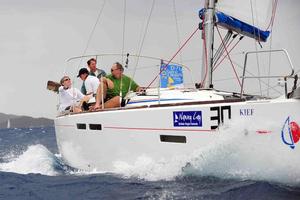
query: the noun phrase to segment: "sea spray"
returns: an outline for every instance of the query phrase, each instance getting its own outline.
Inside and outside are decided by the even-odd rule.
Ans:
[[[215,140],[210,144],[204,147],[200,147],[191,154],[182,156],[175,155],[167,160],[156,160],[145,155],[139,156],[134,162],[130,163],[120,160],[115,160],[113,169],[106,171],[100,171],[95,169],[88,171],[80,170],[69,167],[61,161],[60,156],[52,154],[46,147],[40,144],[36,145],[31,145],[22,149],[27,149],[16,153],[15,151],[9,152],[2,158],[0,165],[1,171],[25,174],[32,173],[39,173],[44,175],[55,176],[60,174],[82,176],[94,174],[113,173],[120,175],[125,178],[129,178],[134,177],[151,181],[170,180],[174,180],[178,177],[183,176],[210,176],[228,179],[272,181],[287,184],[296,185],[300,183],[300,161],[299,157],[300,153],[298,146],[293,150],[282,143],[280,132],[276,132],[282,125],[263,121],[254,123],[261,123],[268,131],[264,134],[257,133],[257,130],[253,130],[251,122],[243,120],[233,121],[220,127],[215,133]]]
[[[294,185],[300,184],[300,170],[298,170],[300,163],[299,154],[300,156],[300,148],[292,150],[281,142],[280,134],[273,130],[278,130],[279,125],[262,121],[255,123],[261,123],[268,130],[267,134],[259,134],[254,128],[250,121],[244,120],[232,121],[222,126],[216,133],[214,142],[204,147],[200,147],[190,155],[182,156],[175,156],[166,160],[155,160],[142,154],[132,165],[123,161],[115,161],[113,172],[123,175],[125,177],[135,177],[151,181],[166,180],[172,180],[179,176],[212,176],[222,178],[231,179],[252,180],[271,181]]]
[[[213,144],[195,151],[193,157],[189,163],[189,166],[185,169],[185,173],[189,174],[205,176],[213,176],[223,178],[229,178],[253,180],[270,181],[294,185],[300,184],[300,170],[299,172],[300,161],[299,157],[300,153],[300,149],[292,150],[281,142],[280,134],[275,131],[271,131],[267,135],[259,135],[256,131],[252,129],[253,126],[246,121],[245,122],[237,121],[231,123],[229,127],[223,128],[220,129],[216,139]],[[272,130],[275,126],[270,124],[265,126],[268,130]],[[257,122],[261,124],[265,122]]]
[[[22,174],[35,173],[52,176],[60,174],[58,168],[60,168],[61,162],[60,164],[57,158],[57,157],[48,150],[45,146],[38,144],[36,145],[32,145],[27,148],[28,149],[18,156],[14,158],[11,158],[11,161],[3,163],[0,163],[0,169],[1,171],[18,173]]]

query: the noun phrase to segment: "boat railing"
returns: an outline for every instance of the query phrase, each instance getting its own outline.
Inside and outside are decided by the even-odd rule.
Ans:
[[[94,54],[72,57],[67,60],[68,71],[72,70],[76,74],[77,67],[78,69],[85,65],[86,61],[91,58],[95,58],[98,62],[101,69],[107,70],[111,71],[106,68],[110,66],[119,59],[123,65],[125,70],[125,74],[133,79],[142,86],[144,85],[148,85],[151,80],[156,76],[158,76],[157,81],[153,84],[154,88],[156,88],[157,92],[158,100],[158,104],[160,104],[161,94],[161,79],[160,75],[161,71],[161,66],[168,62],[168,60],[160,58],[150,56],[140,55],[117,54],[111,53],[113,54]],[[183,75],[185,80],[183,84],[185,88],[190,88],[195,85],[195,81],[193,80],[193,76],[192,71],[189,67],[183,64],[175,62],[171,62],[170,64],[178,65],[182,67]],[[74,80],[75,86],[80,88],[80,81],[78,82]],[[129,65],[127,60],[129,57]],[[102,97],[102,101],[104,101],[103,96]],[[75,66],[75,71],[73,70]],[[125,66],[128,64],[128,67]]]
[[[129,76],[134,79],[137,78],[135,72],[136,71],[138,72],[144,70],[151,70],[154,76],[158,74],[159,74],[161,62],[168,63],[168,60],[151,56],[139,55],[131,55],[130,53],[129,58],[129,67],[124,69],[128,72],[133,72],[133,77]],[[117,60],[120,60],[125,61],[127,54],[89,54],[91,55],[87,55],[72,57],[67,60],[68,66],[71,65],[72,69],[74,66],[80,68],[83,64],[84,66],[84,61],[85,61],[91,58],[95,58],[98,62],[99,59],[104,65],[105,66],[110,65]],[[184,76],[186,77],[186,83],[189,85],[194,86],[195,84],[195,80],[194,82],[193,77],[191,69],[187,66],[181,63],[173,62],[169,63],[171,64],[180,65],[186,73]],[[126,65],[124,61],[124,63],[120,62],[122,64]],[[157,86],[158,87],[159,86],[159,82]],[[151,77],[146,76],[149,78]],[[144,84],[148,84],[148,81],[147,83]],[[104,59],[104,64],[103,62]]]
[[[286,99],[288,95],[287,83],[287,79],[295,78],[294,77],[294,67],[292,63],[289,55],[286,49],[279,49],[277,50],[272,50],[256,51],[252,51],[246,52],[244,61],[243,74],[241,77],[242,79],[240,95],[241,98],[243,98],[244,93],[244,89],[245,79],[268,79],[283,78],[284,82],[285,94]],[[276,75],[258,76],[247,76],[245,75],[247,70],[246,71],[248,60],[248,56],[252,54],[259,54],[270,53],[274,53],[276,52],[280,52],[283,54],[284,54],[288,61],[289,65],[289,69],[291,70],[289,74],[281,75]]]

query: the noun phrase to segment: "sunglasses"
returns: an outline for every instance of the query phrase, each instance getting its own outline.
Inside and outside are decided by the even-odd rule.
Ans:
[[[111,69],[111,73],[112,72],[116,70],[121,70],[119,69]]]
[[[68,78],[66,79],[62,80],[64,81],[69,81],[71,79]]]

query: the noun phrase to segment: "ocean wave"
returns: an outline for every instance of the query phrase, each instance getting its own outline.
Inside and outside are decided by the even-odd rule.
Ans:
[[[150,157],[144,156],[139,157],[132,165],[123,161],[117,161],[114,165],[115,167],[114,172],[120,174],[125,177],[135,177],[151,181],[166,180],[172,180],[179,176],[211,176],[221,178],[229,179],[252,180],[276,182],[291,185],[300,185],[300,170],[298,170],[300,163],[299,157],[300,153],[299,148],[293,150],[282,143],[280,133],[271,130],[279,130],[276,124],[265,124],[264,126],[273,133],[265,135],[258,135],[256,130],[251,130],[253,126],[246,121],[237,121],[223,126],[216,135],[215,141],[208,146],[198,149],[191,155],[179,157],[175,157],[168,160],[154,160]]]
[[[224,179],[230,179],[268,181],[281,183],[291,185],[300,185],[300,172],[297,167],[300,166],[300,148],[291,149],[282,143],[280,134],[273,130],[278,130],[278,124],[264,124],[267,130],[270,130],[270,134],[259,135],[252,129],[253,125],[246,121],[238,121],[226,124],[216,133],[214,142],[207,146],[199,148],[190,155],[182,156],[175,156],[166,160],[156,160],[146,155],[142,155],[135,160],[135,162],[130,163],[120,160],[114,161],[114,168],[108,171],[104,171],[94,170],[88,171],[71,168],[65,164],[60,156],[52,153],[44,146],[40,144],[34,145],[29,145],[26,150],[18,153],[12,152],[7,153],[6,158],[1,160],[0,167],[0,171],[11,172],[23,174],[33,173],[37,173],[50,176],[65,175],[85,176],[87,175],[111,173],[124,178],[132,178],[132,177],[149,181],[173,180],[178,177],[193,176],[211,176]],[[267,123],[262,121],[259,123]]]
[[[10,153],[9,154],[10,158],[8,162],[0,163],[0,171],[11,172],[22,174],[26,174],[33,173],[46,175],[51,176],[59,175],[63,169],[63,165],[59,159],[53,154],[44,146],[40,144],[36,144],[38,145],[30,145],[24,152],[19,155],[15,156]]]

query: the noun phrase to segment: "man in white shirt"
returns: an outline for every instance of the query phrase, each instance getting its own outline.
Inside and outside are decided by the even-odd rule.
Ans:
[[[91,95],[89,94],[95,95],[97,93],[97,89],[100,83],[99,79],[97,77],[89,75],[89,71],[85,68],[81,68],[79,71],[78,76],[76,77],[80,77],[80,78],[83,82],[84,87],[86,91],[85,95]]]
[[[86,98],[77,88],[72,88],[72,84],[70,79],[68,76],[64,76],[61,80],[60,82],[62,86],[59,87],[59,111],[62,112],[69,110],[75,112],[81,112],[81,107],[80,109],[81,103],[82,101],[87,100],[87,96]]]

